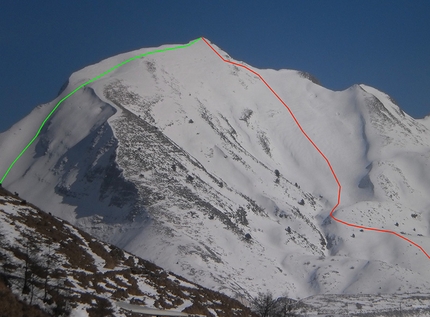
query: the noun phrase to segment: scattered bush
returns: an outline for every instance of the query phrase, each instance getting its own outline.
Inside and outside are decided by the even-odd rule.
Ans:
[[[86,310],[88,311],[90,317],[107,316],[112,316],[113,310],[111,304],[107,299],[98,297],[96,299],[96,305]]]
[[[242,208],[244,207],[239,207],[237,211],[236,212],[236,221],[245,226],[247,226],[249,223],[246,216],[247,216],[247,212]]]

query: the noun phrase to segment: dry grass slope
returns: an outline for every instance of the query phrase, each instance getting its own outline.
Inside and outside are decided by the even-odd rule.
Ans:
[[[186,313],[210,316],[215,311],[218,316],[253,316],[252,312],[239,302],[219,293],[204,288],[187,280],[176,274],[166,271],[150,262],[132,255],[116,247],[97,240],[88,234],[24,201],[4,188],[0,188],[0,215],[5,223],[0,229],[0,262],[3,268],[1,273],[2,281],[0,285],[1,297],[0,307],[5,307],[8,316],[46,316],[67,315],[71,308],[79,304],[84,304],[90,317],[115,315],[130,316],[135,315],[123,311],[119,312],[114,305],[115,301],[124,301],[142,305],[149,304],[161,309],[174,309],[186,303],[191,303],[183,309]],[[16,232],[18,237],[6,239],[5,226]],[[12,208],[15,212],[7,212],[1,206]],[[154,292],[148,292],[148,288],[152,288]]]

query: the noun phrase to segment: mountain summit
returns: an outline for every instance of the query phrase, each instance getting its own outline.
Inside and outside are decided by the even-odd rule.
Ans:
[[[222,57],[239,65],[225,63],[202,39],[190,45],[178,47],[171,45],[134,51],[109,58],[72,74],[57,98],[50,103],[38,106],[26,117],[0,135],[0,171],[2,175],[36,133],[43,121],[60,101],[60,105],[44,124],[40,134],[18,160],[4,181],[3,186],[51,213],[106,241],[203,285],[229,294],[271,291],[278,295],[288,293],[291,298],[327,293],[384,293],[424,291],[430,281],[429,260],[421,250],[395,235],[354,228],[334,221],[329,214],[338,201],[338,186],[326,161],[301,131],[288,110],[256,74],[260,75],[288,106],[305,132],[331,163],[341,185],[340,204],[334,213],[337,218],[352,224],[393,231],[430,251],[429,227],[430,209],[430,128],[428,119],[417,120],[404,113],[389,96],[367,85],[355,85],[343,91],[331,91],[321,86],[308,73],[292,70],[260,70],[232,58],[216,46],[212,46]],[[135,56],[139,56],[77,90],[83,84]]]

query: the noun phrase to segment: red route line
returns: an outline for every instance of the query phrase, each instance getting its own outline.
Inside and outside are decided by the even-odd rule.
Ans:
[[[363,226],[347,222],[337,218],[333,214],[335,210],[336,210],[340,203],[341,193],[342,187],[336,174],[329,160],[308,135],[304,130],[292,111],[289,107],[279,96],[264,79],[260,74],[246,66],[238,63],[227,60],[220,55],[206,39],[203,36],[202,39],[212,50],[222,60],[227,63],[235,65],[244,68],[259,77],[259,78],[275,96],[285,107],[288,111],[298,127],[302,133],[312,145],[316,149],[326,162],[337,184],[338,188],[338,192],[337,203],[332,209],[330,213],[330,217],[336,221],[345,225],[356,228],[372,231],[392,234],[408,242],[413,245],[419,249],[430,259],[430,255],[418,244],[405,237],[398,233],[390,230],[385,230],[376,228],[368,227]]]

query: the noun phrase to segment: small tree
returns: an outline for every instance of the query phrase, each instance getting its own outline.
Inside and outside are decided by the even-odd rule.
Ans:
[[[275,175],[278,179],[280,177],[280,173],[279,170],[276,169],[275,171]]]
[[[51,246],[51,241],[48,241],[49,245],[48,250],[44,257],[45,262],[44,269],[44,294],[43,301],[46,303],[48,300],[49,283],[49,279],[51,275],[51,270],[52,272],[53,268],[57,266],[57,263],[58,259],[52,251]]]
[[[22,294],[29,294],[32,290],[31,286],[33,282],[33,273],[32,269],[34,268],[34,264],[36,261],[35,255],[41,251],[34,237],[29,233],[24,233],[25,240],[19,242],[25,247],[25,255],[24,278],[24,284],[22,290]]]
[[[260,317],[271,317],[275,315],[277,308],[276,299],[274,299],[272,294],[271,292],[263,293],[260,292],[256,298],[254,300],[252,304],[252,310],[257,313]]]
[[[257,313],[261,317],[283,317],[296,316],[293,310],[294,306],[289,298],[285,297],[274,298],[271,292],[265,293],[259,293],[257,297],[254,300],[252,304],[252,310]]]

